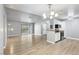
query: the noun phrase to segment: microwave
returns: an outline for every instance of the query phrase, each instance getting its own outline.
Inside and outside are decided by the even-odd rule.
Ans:
[[[57,24],[55,24],[55,28],[61,28],[61,25]]]

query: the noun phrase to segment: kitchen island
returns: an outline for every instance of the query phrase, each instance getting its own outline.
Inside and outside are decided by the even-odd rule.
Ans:
[[[52,30],[48,30],[47,33],[47,42],[53,43],[53,44],[64,39],[64,30],[57,30],[59,31],[55,30],[51,29]]]

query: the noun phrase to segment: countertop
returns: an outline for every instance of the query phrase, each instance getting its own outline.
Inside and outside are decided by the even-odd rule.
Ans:
[[[47,31],[57,31],[54,29],[50,29]],[[62,29],[57,30],[61,32],[65,30]]]

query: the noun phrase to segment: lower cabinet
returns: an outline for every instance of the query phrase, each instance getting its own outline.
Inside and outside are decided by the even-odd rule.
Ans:
[[[60,40],[61,34],[61,32],[49,31],[47,33],[47,41],[51,43],[54,43]]]

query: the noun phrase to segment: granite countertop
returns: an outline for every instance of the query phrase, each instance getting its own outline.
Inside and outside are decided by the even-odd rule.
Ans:
[[[54,29],[50,29],[47,31],[57,31]],[[60,32],[65,30],[62,29],[57,30],[60,31]]]

